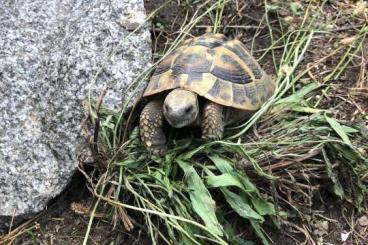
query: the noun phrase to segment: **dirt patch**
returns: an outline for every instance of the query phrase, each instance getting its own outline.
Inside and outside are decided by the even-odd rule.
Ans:
[[[58,245],[71,244],[82,244],[89,222],[90,212],[93,208],[95,201],[88,189],[83,174],[77,173],[74,177],[68,189],[64,192],[51,203],[46,211],[40,214],[38,218],[29,226],[33,227],[16,239],[10,244],[19,245],[50,244]],[[88,244],[121,244],[125,243],[134,244],[149,244],[145,234],[141,233],[139,228],[129,233],[119,224],[114,227],[108,212],[103,205],[97,210],[94,222],[91,228],[91,232],[89,237]]]

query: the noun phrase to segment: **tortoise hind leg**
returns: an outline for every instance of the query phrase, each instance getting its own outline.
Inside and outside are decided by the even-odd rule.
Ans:
[[[163,156],[167,152],[166,138],[162,129],[163,121],[164,117],[163,112],[163,100],[155,100],[148,103],[144,108],[140,116],[140,121],[139,123],[141,140],[147,149],[149,151],[157,155]]]
[[[207,101],[204,106],[203,111],[203,116],[201,128],[202,128],[202,138],[205,139],[221,139],[223,135],[224,128],[223,113],[224,108],[220,105],[211,101]]]

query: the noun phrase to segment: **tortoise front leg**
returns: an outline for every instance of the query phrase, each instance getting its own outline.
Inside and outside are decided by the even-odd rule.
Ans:
[[[149,151],[155,154],[162,156],[167,152],[166,138],[162,129],[163,121],[164,117],[163,112],[163,100],[155,100],[148,103],[144,108],[141,114],[140,119],[140,124],[139,122],[141,140],[147,149]]]
[[[223,106],[220,105],[211,101],[207,101],[204,106],[203,112],[202,125],[201,124],[202,132],[202,138],[205,139],[221,139],[223,135],[224,128],[223,115]]]

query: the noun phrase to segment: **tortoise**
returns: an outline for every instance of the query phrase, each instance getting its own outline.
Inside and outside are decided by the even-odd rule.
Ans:
[[[182,45],[167,56],[159,63],[142,96],[149,101],[144,107],[141,113],[139,123],[141,140],[147,149],[154,154],[163,156],[167,150],[166,138],[162,128],[165,120],[174,128],[180,128],[188,126],[201,127],[203,139],[222,139],[224,126],[240,122],[245,119],[253,112],[259,109],[264,102],[274,94],[275,84],[271,77],[264,71],[242,43],[237,39],[232,40],[221,34],[206,33],[206,34],[186,40]]]

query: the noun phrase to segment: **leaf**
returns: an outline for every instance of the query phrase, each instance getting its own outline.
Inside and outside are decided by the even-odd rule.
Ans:
[[[334,118],[328,117],[326,114],[325,117],[327,121],[337,134],[340,136],[344,143],[349,144],[347,145],[352,146],[351,142],[348,137],[343,128]]]
[[[241,182],[245,188],[247,190],[251,191],[261,197],[261,196],[256,186],[250,181],[248,177],[244,175],[238,174],[238,177]]]
[[[290,10],[293,12],[291,13],[295,16],[300,14],[299,13],[298,10],[302,7],[300,3],[298,2],[291,2],[290,5]]]
[[[252,241],[245,240],[237,235],[237,233],[235,230],[237,226],[235,222],[235,225],[232,219],[229,221],[225,219],[225,216],[223,210],[220,210],[216,213],[218,213],[219,220],[223,225],[224,223],[224,230],[228,240],[229,244],[244,245],[254,245],[256,244]]]
[[[241,174],[234,171],[230,164],[230,160],[220,156],[216,155],[210,155],[209,158],[214,162],[216,166],[223,174],[219,176],[213,176],[209,175],[207,179],[207,183],[214,187],[218,187],[235,186],[241,189],[244,194],[248,195],[253,205],[258,212],[262,215],[277,215],[273,204],[265,200],[259,192],[256,186],[251,182],[247,176]]]
[[[275,179],[275,177],[270,175],[266,174],[254,159],[249,156],[247,152],[240,146],[233,146],[232,145],[231,150],[239,154],[249,160],[252,164],[254,168],[259,175],[271,180]],[[208,156],[211,160],[222,173],[229,173],[234,172],[231,162],[229,159],[212,154]]]
[[[348,134],[351,133],[359,133],[360,131],[354,128],[343,125],[341,125],[342,128],[344,132]]]
[[[266,215],[276,215],[276,211],[274,206],[273,204],[262,199],[256,198],[252,198],[251,200],[253,205],[259,214],[263,216]]]
[[[162,184],[164,185],[164,188],[165,186],[168,193],[168,197],[171,198],[172,198],[173,194],[173,186],[171,184],[170,180],[167,176],[163,176]]]
[[[217,155],[211,155],[207,157],[209,157],[220,171],[224,174],[229,174],[237,176],[237,181],[240,181],[242,185],[240,188],[245,192],[249,192],[249,191],[258,193],[259,194],[257,189],[256,187],[247,177],[235,172],[230,163],[230,160],[223,157],[221,157]]]
[[[326,110],[322,109],[318,109],[310,107],[296,105],[292,105],[290,106],[291,110],[299,112],[314,114],[322,112],[326,112]]]
[[[228,173],[227,173],[217,176],[216,175],[210,176],[207,177],[207,184],[211,187],[226,187],[235,186],[246,191],[243,185],[242,184],[235,176]]]
[[[247,204],[247,201],[239,195],[230,191],[226,188],[222,187],[221,190],[227,202],[228,202],[235,212],[239,214],[239,216],[243,217],[243,218],[256,220],[260,222],[264,222],[264,218],[255,211],[253,210],[249,204]]]
[[[285,98],[283,98],[274,103],[277,105],[287,103],[300,103],[307,94],[320,87],[321,86],[314,82],[306,85],[302,88],[291,95]]]
[[[326,166],[327,174],[333,183],[333,192],[341,199],[343,199],[344,195],[344,191],[337,177],[337,176],[332,167],[332,165],[326,153],[324,148],[322,148],[322,151]]]
[[[261,240],[264,245],[269,245],[269,242],[265,236],[263,231],[258,222],[250,220],[250,222],[256,234]]]
[[[242,180],[240,175],[234,172],[233,175],[226,173],[219,176],[216,176],[207,168],[204,169],[208,176],[207,179],[207,183],[211,185],[211,187],[220,187],[220,189],[223,193],[227,201],[230,205],[241,217],[248,218],[258,219],[264,215],[270,214],[271,215],[275,215],[275,210],[273,204],[269,203],[261,198],[262,197],[254,185],[254,190],[247,190],[243,184],[241,180]],[[242,195],[239,195],[229,190],[225,187],[233,187],[238,187],[244,194],[248,195],[251,202],[258,213],[248,204],[249,200]]]
[[[104,121],[102,122],[101,126],[106,127],[112,129],[114,129],[115,125],[113,121],[112,123],[113,116],[112,115],[108,115]]]
[[[210,159],[216,166],[220,171],[222,173],[233,173],[234,171],[233,167],[231,166],[231,162],[230,160],[223,157],[221,157],[217,155],[212,154],[208,156]]]
[[[193,210],[197,213],[204,222],[207,228],[212,232],[217,235],[222,236],[223,232],[222,233],[223,228],[218,221],[215,212],[215,202],[212,198],[210,194],[202,181],[202,180],[193,167],[186,162],[180,159],[176,159],[177,162],[184,172],[186,177],[186,181],[187,187],[192,205]]]
[[[188,152],[184,153],[178,157],[181,159],[186,160],[187,160],[191,159],[193,156],[199,153],[200,153],[206,149],[207,147],[211,145],[211,144],[206,145],[205,143],[204,145],[202,145]]]
[[[272,12],[277,12],[277,11],[280,7],[276,5],[268,4],[266,4],[266,7],[267,11]]]
[[[136,168],[140,166],[141,164],[140,162],[132,159],[128,159],[123,161],[114,162],[114,165],[119,166],[123,166],[127,168]]]
[[[262,168],[260,167],[258,163],[254,158],[249,155],[249,151],[248,153],[243,147],[239,145],[240,146],[234,146],[234,148],[237,148],[237,153],[241,155],[243,157],[247,159],[252,165],[254,169],[257,173],[258,175],[263,177],[269,180],[274,180],[277,178],[273,176],[264,172]]]

